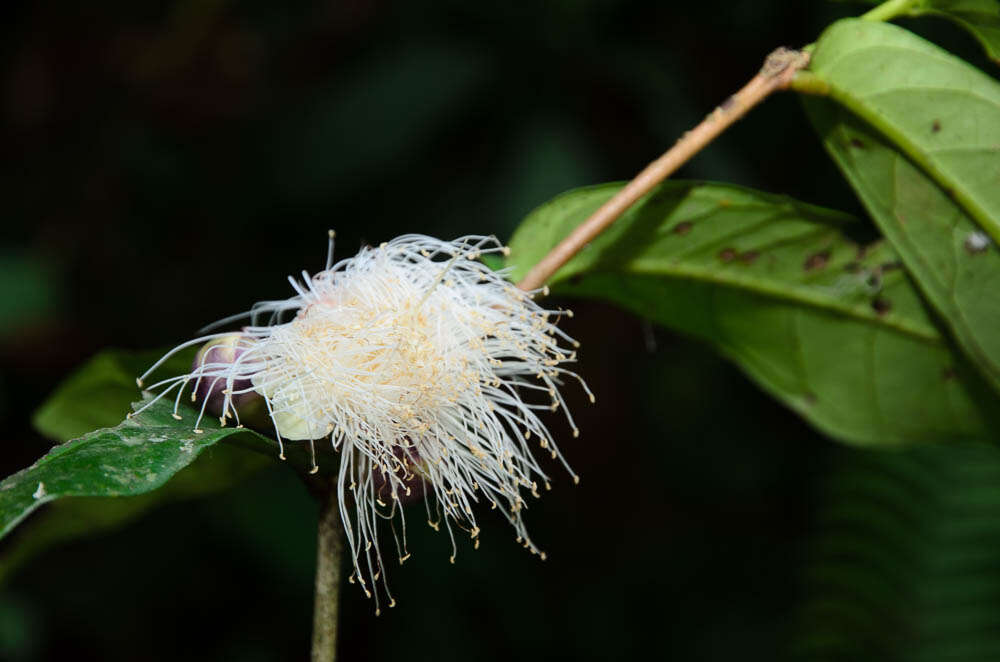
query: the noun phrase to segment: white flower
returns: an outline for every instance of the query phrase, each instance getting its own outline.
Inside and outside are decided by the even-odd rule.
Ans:
[[[422,482],[428,497],[428,519],[435,529],[443,518],[455,551],[453,524],[476,538],[479,532],[473,505],[481,500],[502,511],[528,550],[539,552],[527,534],[522,517],[522,489],[538,496],[538,483],[548,488],[550,482],[528,447],[534,442],[560,460],[577,481],[536,411],[562,407],[575,436],[579,433],[559,391],[560,377],[582,379],[562,366],[575,360],[575,352],[561,348],[560,340],[576,346],[552,321],[567,312],[544,310],[526,293],[477,260],[482,254],[507,252],[495,238],[472,236],[448,242],[420,235],[406,235],[356,255],[300,282],[290,279],[297,294],[289,300],[258,303],[249,314],[252,323],[233,339],[231,334],[214,334],[180,346],[226,336],[226,360],[206,359],[191,372],[153,385],[169,391],[195,381],[194,389],[225,384],[221,421],[238,416],[233,399],[252,390],[264,397],[279,441],[328,439],[341,455],[338,483],[341,515],[354,560],[355,573],[370,596],[364,577],[385,579],[385,567],[378,543],[378,525],[383,518],[394,525],[400,498],[411,493],[407,483]],[[397,544],[400,561],[407,559],[404,520],[401,546]]]

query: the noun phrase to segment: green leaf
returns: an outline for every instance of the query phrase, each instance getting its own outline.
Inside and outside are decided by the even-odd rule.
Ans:
[[[961,60],[904,29],[888,24],[852,19],[839,21],[825,31],[815,47],[809,69],[811,76],[822,84],[826,94],[877,129],[946,191],[995,240],[1000,242],[1000,83]]]
[[[93,357],[66,379],[35,413],[33,419],[34,427],[46,436],[63,442],[96,429],[117,425],[131,410],[131,404],[140,393],[135,379],[167,352],[159,350],[134,352],[119,350],[104,350]],[[197,348],[172,356],[155,374],[184,374],[188,372]]]
[[[0,585],[23,564],[39,553],[55,545],[79,538],[91,536],[120,527],[165,503],[207,496],[231,488],[272,463],[266,456],[233,445],[219,444],[205,452],[190,465],[180,471],[163,486],[151,492],[126,498],[80,497],[56,501],[18,527],[0,546]]]
[[[1000,0],[923,0],[920,7],[914,9],[913,14],[924,14],[941,16],[952,21],[969,32],[982,46],[991,59],[1000,64]]]
[[[911,16],[919,16],[926,15],[942,17],[953,22],[969,32],[981,45],[991,59],[1000,64],[1000,0],[917,0],[905,13]],[[871,4],[879,4],[876,0]]]
[[[799,615],[793,660],[973,661],[994,660],[1000,656],[1000,498],[1000,449],[980,444],[923,445],[895,453],[867,452],[854,449],[841,451],[826,487],[815,527],[821,534],[809,547],[803,591],[806,597]]]
[[[665,325],[711,342],[763,387],[830,436],[857,444],[899,444],[913,441],[992,437],[983,404],[992,397],[977,376],[938,334],[919,297],[888,245],[861,247],[848,240],[842,232],[847,216],[787,199],[729,185],[668,182],[634,206],[560,270],[549,283],[555,292],[608,300]],[[613,184],[570,191],[532,212],[512,238],[510,259],[515,280],[621,187]]]
[[[1000,285],[1000,255],[983,230],[1000,237],[1000,86],[971,67],[905,31],[892,26],[854,21],[837,23],[819,40],[812,64],[813,74],[829,85],[829,94],[842,108],[819,99],[808,100],[807,108],[826,146],[886,237],[892,242],[928,300],[939,311],[968,356],[1000,389],[1000,300],[994,295]]]
[[[248,434],[229,439],[237,443],[216,446],[175,475],[159,489],[126,498],[80,497],[56,501],[19,528],[0,548],[0,582],[37,553],[55,544],[119,527],[163,503],[199,497],[226,490],[271,463],[277,452],[274,442]],[[61,441],[86,434],[95,428],[112,427],[122,419],[139,393],[134,379],[165,353],[159,350],[139,352],[108,350],[95,356],[67,379],[35,414],[34,424],[42,433]],[[170,358],[159,371],[165,374],[179,374],[188,371],[196,348]],[[170,433],[190,434],[194,413],[186,409],[189,421],[180,423],[171,418],[162,420],[170,429]],[[300,453],[292,453],[297,467],[305,463]],[[30,504],[23,500],[21,507],[29,510],[38,505],[34,501]],[[146,420],[145,413],[131,423],[140,424]],[[252,452],[240,445],[265,453]],[[108,461],[117,462],[112,455]]]
[[[201,421],[202,433],[192,429],[196,413],[188,410],[186,421],[176,421],[171,415],[173,403],[164,398],[116,427],[97,430],[72,441],[56,446],[32,466],[8,477],[0,483],[0,537],[4,536],[29,514],[45,503],[67,497],[123,497],[144,494],[160,487],[195,460],[201,453],[223,439],[232,435],[259,437],[264,446],[270,445],[265,437],[241,428],[222,428],[211,419]]]
[[[1000,301],[995,295],[1000,289],[1000,253],[968,215],[931,180],[873,130],[845,111],[820,99],[807,99],[807,110],[826,147],[857,193],[883,233],[895,246],[923,292],[945,319],[965,353],[1000,388]]]

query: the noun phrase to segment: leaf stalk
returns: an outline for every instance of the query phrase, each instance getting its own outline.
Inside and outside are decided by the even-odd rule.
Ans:
[[[877,21],[889,21],[899,16],[910,13],[910,10],[920,4],[921,0],[888,0],[859,17],[864,20]]]

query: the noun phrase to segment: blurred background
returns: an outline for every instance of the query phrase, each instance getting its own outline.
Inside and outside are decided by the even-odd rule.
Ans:
[[[753,75],[772,48],[810,43],[828,23],[864,7],[816,0],[707,0],[681,5],[653,0],[549,0],[527,3],[446,0],[57,2],[5,3],[0,44],[0,184],[5,215],[0,234],[0,469],[4,476],[35,461],[52,443],[31,429],[30,414],[69,372],[103,347],[138,349],[175,344],[215,319],[291,293],[285,276],[324,266],[327,228],[337,229],[339,257],[409,231],[441,236],[494,233],[505,240],[530,209],[569,188],[630,177]],[[597,407],[571,392],[582,435],[575,441],[555,418],[550,424],[583,480],[577,488],[553,465],[554,490],[530,507],[527,524],[550,558],[544,564],[520,548],[506,522],[485,515],[480,550],[463,545],[453,566],[447,537],[422,525],[421,504],[411,516],[411,561],[391,576],[398,606],[379,617],[356,585],[343,587],[341,660],[465,660],[742,659],[1000,659],[1000,460],[991,448],[954,447],[881,454],[847,448],[822,438],[708,349],[606,306],[573,301],[577,314],[565,327],[583,343],[580,370],[598,396]],[[0,587],[0,660],[306,660],[310,638],[316,509],[292,472],[276,465],[222,496],[166,505],[130,525],[48,550],[26,563]],[[679,176],[733,182],[857,213],[862,210],[814,138],[793,96],[774,97],[693,161]],[[911,27],[987,69],[971,40],[949,25],[918,21]]]

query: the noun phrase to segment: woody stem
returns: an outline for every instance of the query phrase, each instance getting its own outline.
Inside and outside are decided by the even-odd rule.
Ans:
[[[338,603],[341,574],[341,559],[343,548],[343,532],[338,503],[338,492],[332,484],[320,499],[320,510],[318,524],[316,577],[315,584],[314,623],[311,662],[334,662],[336,658]]]
[[[809,63],[809,53],[780,48],[768,56],[761,70],[741,89],[726,100],[693,129],[682,136],[673,147],[649,165],[620,191],[597,210],[534,266],[517,286],[524,290],[532,290],[541,287],[564,264],[609,226],[631,206],[700,151],[719,135],[772,93],[788,87],[794,75]]]

